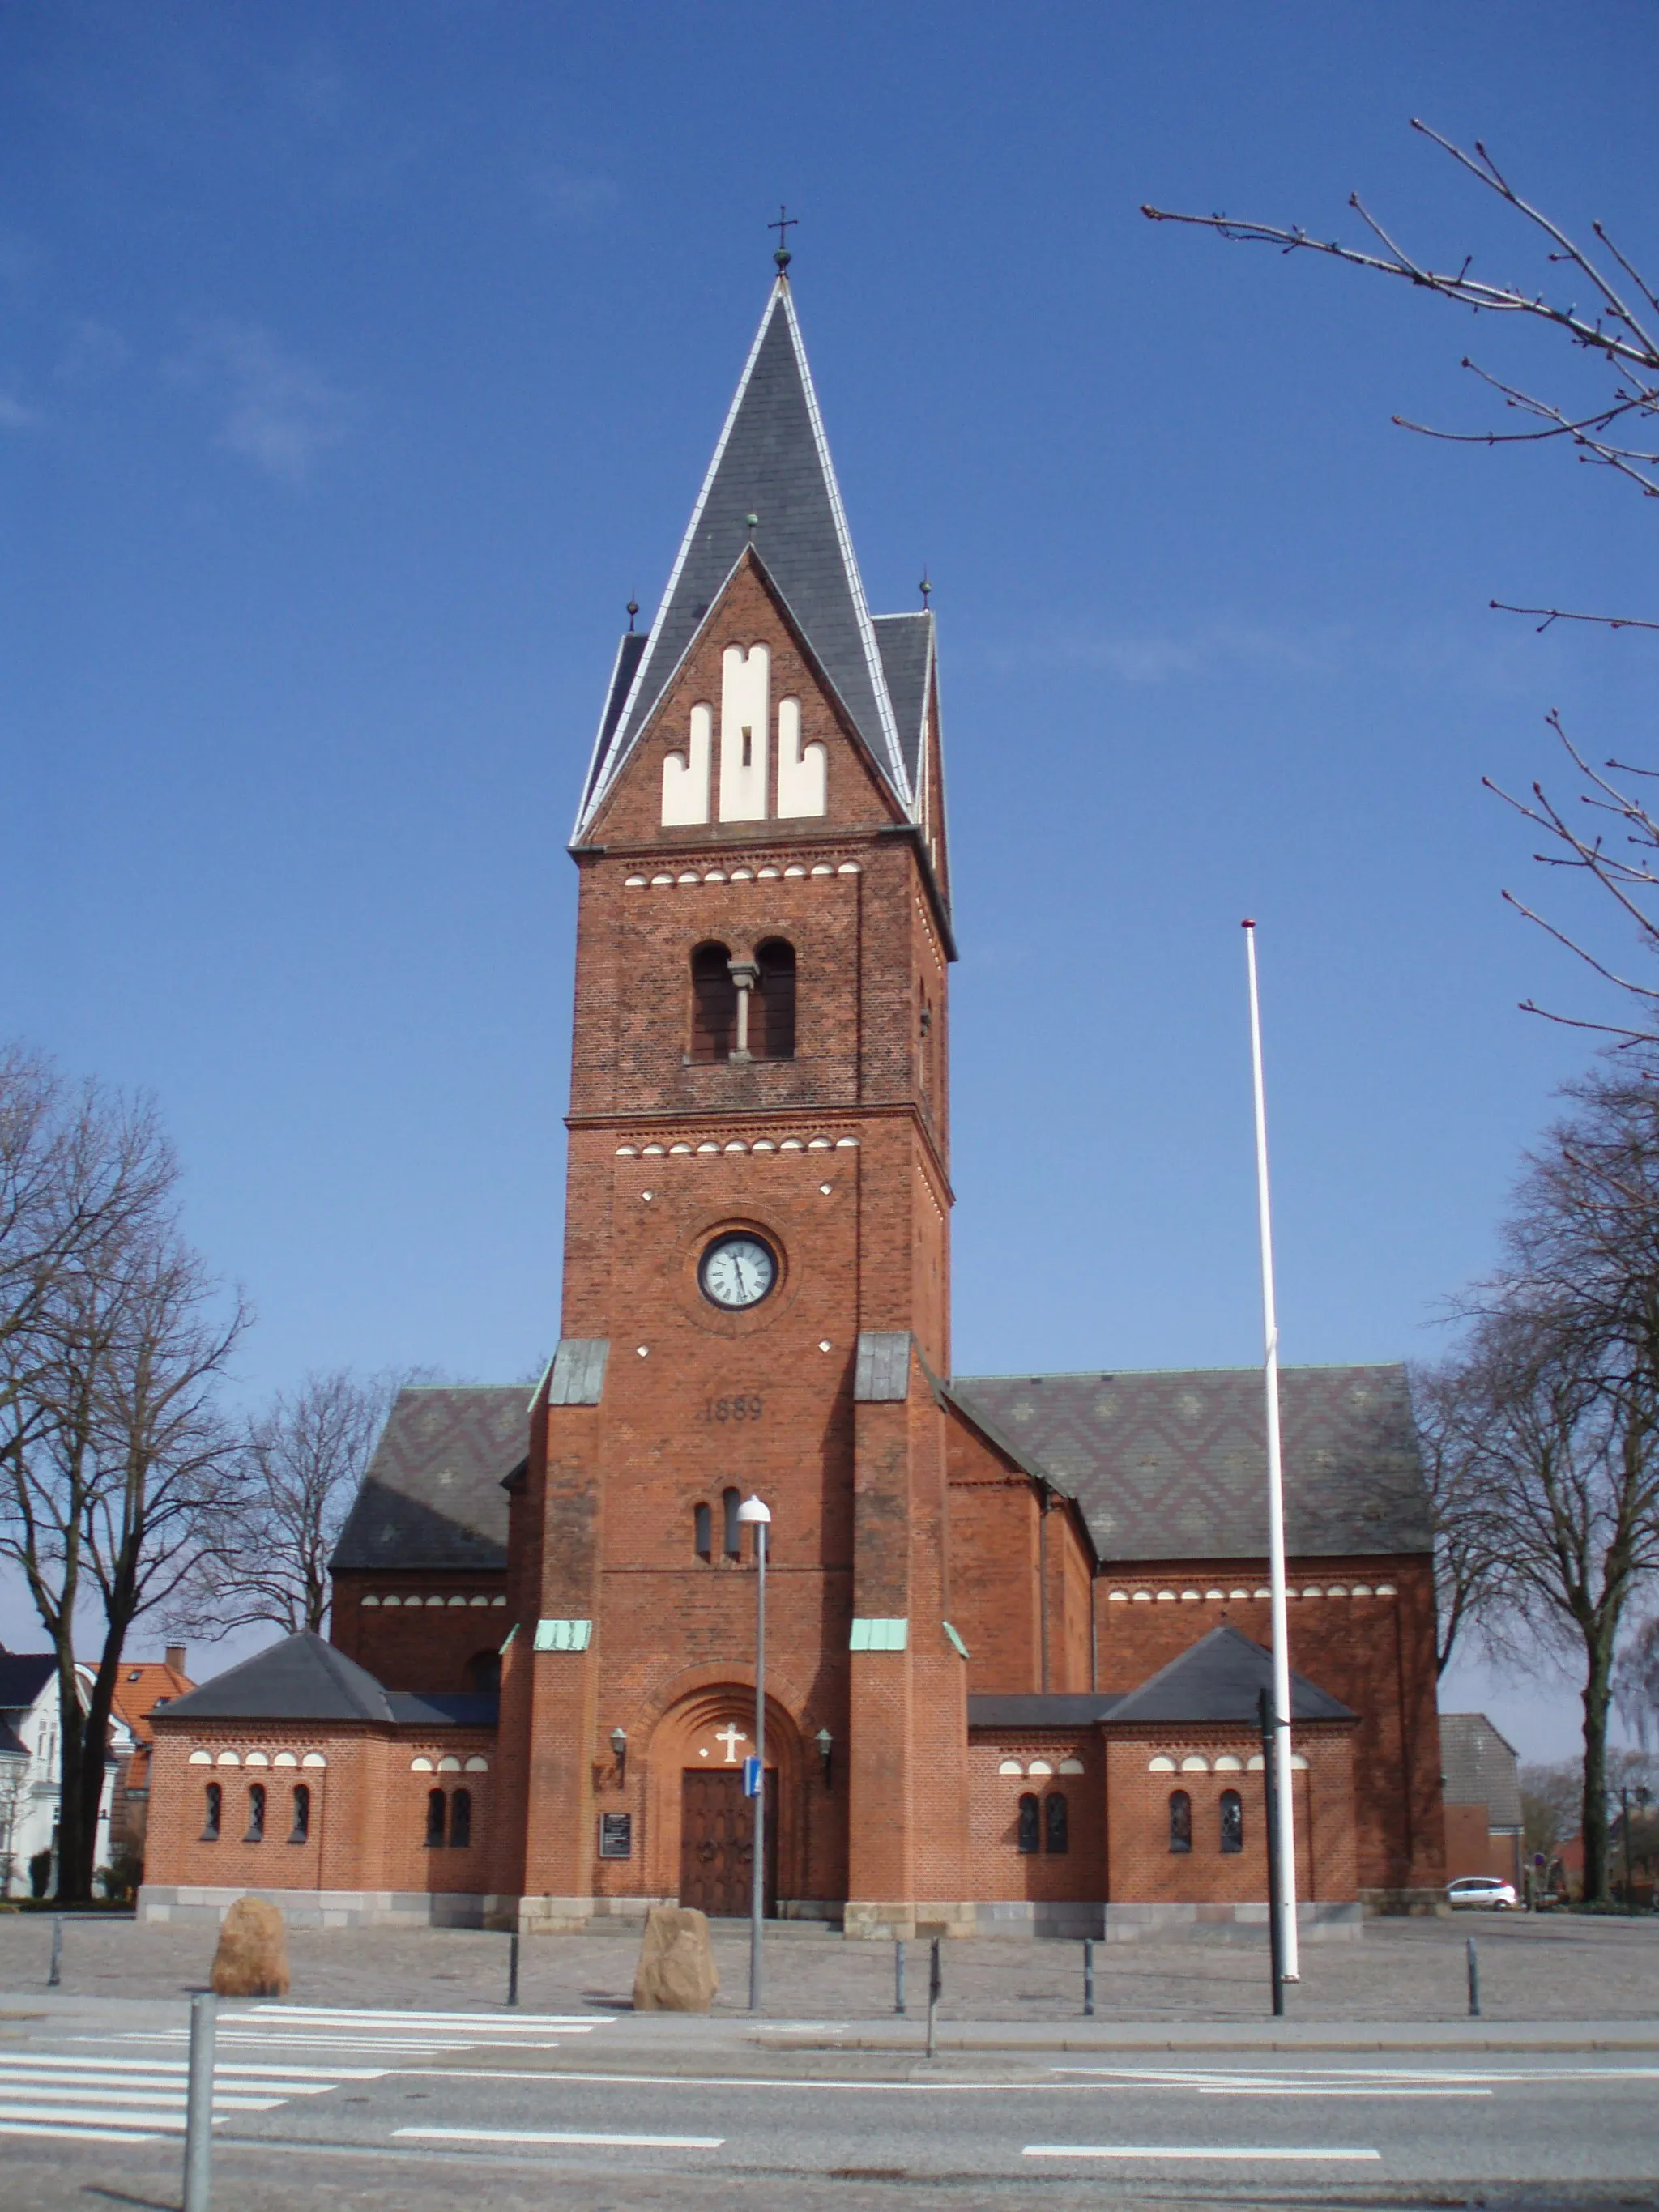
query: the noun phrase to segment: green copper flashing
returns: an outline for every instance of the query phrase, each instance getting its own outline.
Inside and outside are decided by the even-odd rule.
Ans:
[[[850,1651],[904,1651],[908,1647],[908,1618],[891,1618],[872,1617],[853,1620],[849,1645]]]
[[[580,1652],[590,1647],[592,1627],[592,1620],[586,1619],[544,1619],[538,1621],[533,1647],[536,1651]]]

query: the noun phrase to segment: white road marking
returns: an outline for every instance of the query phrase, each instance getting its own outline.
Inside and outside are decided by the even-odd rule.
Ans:
[[[566,2146],[695,2149],[718,2149],[726,2139],[696,2136],[563,2131],[536,2131],[428,2128],[404,2128],[393,2130],[394,2137],[438,2141],[544,2144]]]
[[[158,2142],[183,2133],[187,2107],[187,2068],[182,2058],[83,2057],[80,2052],[0,2051],[0,2136],[26,2136],[65,2141]],[[216,2068],[212,2109],[216,2121],[275,2111],[291,2100],[325,2094],[347,2081],[383,2078],[390,2068],[295,2069],[278,2065],[240,2065],[232,2058]]]
[[[0,2118],[0,2136],[59,2140],[90,2140],[131,2144],[149,2143],[160,2139],[156,2134],[112,2125],[101,2125],[91,2121],[71,2129],[59,2125],[32,2124]]]
[[[1273,2086],[1253,2085],[1197,2085],[1200,2094],[1235,2097],[1328,2097],[1378,2099],[1403,2098],[1412,2099],[1440,2098],[1466,2099],[1490,2097],[1493,2093],[1490,2087],[1440,2087],[1377,2083],[1374,2085],[1302,2085],[1289,2081]]]
[[[1355,2083],[1509,2086],[1559,2082],[1659,2080],[1659,2067],[1522,2067],[1511,2069],[1443,2067],[1309,2067],[1273,2069],[1261,2068],[1091,2066],[1070,2064],[1049,2067],[1050,2073],[1087,2078],[1115,2086],[1194,2087],[1225,2083],[1270,2088],[1302,2083]]]
[[[1154,2161],[1379,2161],[1382,2154],[1376,2148],[1326,2148],[1279,2147],[1235,2147],[1035,2145],[1024,2147],[1022,2155],[1030,2158],[1150,2160]]]
[[[163,2058],[118,2057],[107,2058],[50,2053],[33,2055],[0,2051],[0,2087],[15,2074],[46,2068],[77,2077],[106,2071],[137,2079],[154,2076],[183,2080],[185,2071],[179,2062]],[[337,2081],[380,2079],[392,2068],[313,2068],[303,2066],[264,2066],[234,2062],[216,2066],[216,2078],[266,2081],[316,2082],[325,2087]]]
[[[273,2004],[220,2015],[240,2022],[271,2021],[297,2024],[336,2023],[395,2027],[406,2022],[418,2028],[437,2029],[458,2026],[518,2033],[533,2033],[555,2028],[568,2032],[589,2032],[596,2025],[616,2025],[617,2015],[545,2015],[530,2013],[433,2011],[397,2008],[299,2007]]]

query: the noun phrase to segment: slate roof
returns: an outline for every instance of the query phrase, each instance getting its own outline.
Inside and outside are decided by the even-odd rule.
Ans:
[[[933,618],[930,611],[872,617],[872,625],[888,688],[899,744],[913,793],[920,788],[922,745],[933,646]]]
[[[259,1652],[151,1715],[154,1722],[164,1725],[174,1720],[226,1719],[392,1722],[395,1717],[387,1693],[372,1675],[314,1632],[301,1632]]]
[[[56,1674],[56,1659],[52,1654],[21,1654],[0,1651],[0,1710],[24,1710],[33,1705],[43,1688]]]
[[[27,1759],[30,1755],[27,1747],[8,1723],[0,1717],[0,1758]]]
[[[1103,1564],[1170,1559],[1260,1558],[1267,1553],[1265,1418],[1260,1369],[953,1377],[948,1394],[1023,1465],[1078,1500]],[[1287,1549],[1297,1557],[1429,1552],[1433,1537],[1404,1366],[1286,1367],[1280,1373]]]
[[[580,836],[677,672],[709,610],[747,545],[752,546],[881,771],[908,808],[911,793],[883,663],[851,544],[787,278],[774,286],[671,577],[623,705],[617,706],[615,675],[576,826]]]
[[[1114,1705],[1109,1717],[1113,1724],[1153,1723],[1175,1724],[1257,1723],[1259,1691],[1272,1687],[1272,1655],[1266,1648],[1229,1626],[1218,1626]],[[1291,1675],[1291,1721],[1348,1720],[1356,1717],[1351,1710],[1293,1670]]]
[[[1117,1696],[1097,1692],[1082,1693],[991,1693],[970,1695],[967,1700],[969,1727],[992,1729],[1029,1728],[1070,1729],[1092,1724],[1108,1717],[1121,1699]]]
[[[1483,1713],[1441,1714],[1439,1723],[1443,1800],[1448,1804],[1485,1804],[1490,1829],[1520,1828],[1522,1824],[1517,1753]]]
[[[507,1498],[501,1485],[526,1455],[528,1441],[528,1392],[523,1385],[407,1388],[398,1393],[330,1564],[332,1571],[408,1571],[419,1570],[502,1571],[507,1560]]]

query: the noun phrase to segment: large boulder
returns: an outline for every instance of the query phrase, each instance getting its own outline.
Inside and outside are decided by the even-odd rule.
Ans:
[[[713,1955],[708,1917],[700,1910],[655,1905],[649,1909],[633,1990],[634,2008],[637,2011],[708,2012],[720,1985]]]
[[[232,1904],[226,1915],[211,1972],[210,1986],[217,1996],[233,1997],[280,1997],[288,1995],[290,1984],[284,1919],[279,1908],[267,1899],[246,1894]]]

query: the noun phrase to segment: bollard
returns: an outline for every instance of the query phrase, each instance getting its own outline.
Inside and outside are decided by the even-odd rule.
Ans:
[[[1084,1962],[1084,1996],[1083,2010],[1085,2017],[1093,2017],[1095,2013],[1094,1940],[1086,1938],[1083,1942]]]
[[[183,2212],[210,2212],[210,2171],[216,1999],[209,1992],[191,1998],[184,2182]]]
[[[937,2003],[942,1992],[942,1977],[940,1939],[935,1936],[931,1942],[926,2055],[930,2061],[934,2056],[935,2021]]]
[[[507,2003],[509,2008],[519,2007],[520,1935],[516,1929],[510,1934],[508,1987]]]
[[[1475,1940],[1471,1936],[1467,1942],[1468,1997],[1468,2017],[1481,2018],[1481,2009],[1478,1958]]]
[[[902,2017],[906,2014],[906,1993],[905,1987],[906,1953],[904,1939],[895,1939],[895,2014]]]
[[[54,1917],[52,1948],[47,1987],[55,1989],[60,1986],[63,1934],[63,1922],[61,1917]]]

